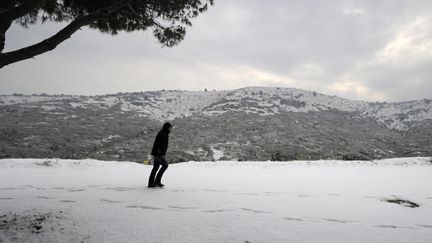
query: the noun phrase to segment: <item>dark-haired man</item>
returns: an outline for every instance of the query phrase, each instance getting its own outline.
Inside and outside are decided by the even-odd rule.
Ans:
[[[172,125],[168,122],[163,125],[162,129],[158,133],[155,139],[151,154],[154,158],[153,163],[153,168],[149,178],[148,187],[162,187],[164,186],[161,181],[163,174],[168,167],[168,164],[165,158],[166,153],[168,146],[169,135]],[[162,167],[157,174],[160,165]]]

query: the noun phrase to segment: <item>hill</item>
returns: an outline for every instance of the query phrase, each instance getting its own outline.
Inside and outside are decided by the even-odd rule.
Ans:
[[[260,87],[248,87],[229,91],[190,91],[176,90],[123,93],[95,96],[44,95],[0,95],[0,158],[19,157],[29,157],[90,158],[110,160],[142,160],[148,158],[155,135],[165,120],[174,123],[168,156],[172,162],[195,160],[282,160],[305,159],[368,159],[389,157],[432,156],[432,99],[396,103],[356,101],[299,89]]]

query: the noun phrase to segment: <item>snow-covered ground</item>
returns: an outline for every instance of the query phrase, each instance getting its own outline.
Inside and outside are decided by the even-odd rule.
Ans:
[[[0,159],[0,242],[318,242],[432,242],[432,167],[431,158],[402,158],[389,160],[358,162],[332,161],[262,162],[195,162],[171,164],[164,177],[165,189],[150,189],[145,186],[152,166],[133,163],[82,160]]]

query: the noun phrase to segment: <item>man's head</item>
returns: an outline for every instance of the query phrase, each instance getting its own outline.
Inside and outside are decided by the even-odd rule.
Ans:
[[[163,125],[163,129],[169,131],[170,131],[170,130],[172,127],[173,126],[169,123],[167,122]]]

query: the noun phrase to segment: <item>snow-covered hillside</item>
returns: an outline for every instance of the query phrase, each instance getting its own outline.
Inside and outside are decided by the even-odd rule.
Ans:
[[[154,91],[134,93],[122,93],[110,95],[96,96],[28,96],[24,95],[18,96],[0,96],[0,105],[5,106],[18,105],[29,108],[40,107],[49,112],[65,112],[65,109],[109,109],[115,107],[124,112],[132,111],[141,116],[149,117],[159,121],[165,121],[190,116],[194,114],[216,115],[228,112],[237,112],[241,111],[263,115],[271,115],[289,112],[303,112],[336,110],[355,113],[362,118],[371,118],[391,129],[405,130],[411,127],[414,123],[432,119],[432,100],[424,100],[396,103],[375,103],[351,100],[299,89],[267,87],[248,87],[230,91],[181,91],[177,90],[165,91]]]
[[[145,186],[152,166],[126,162],[109,162],[90,160],[0,159],[0,242],[207,242],[429,242],[432,238],[432,165],[430,157],[366,161],[229,162],[193,162],[170,165],[163,179],[166,188],[149,189]]]

